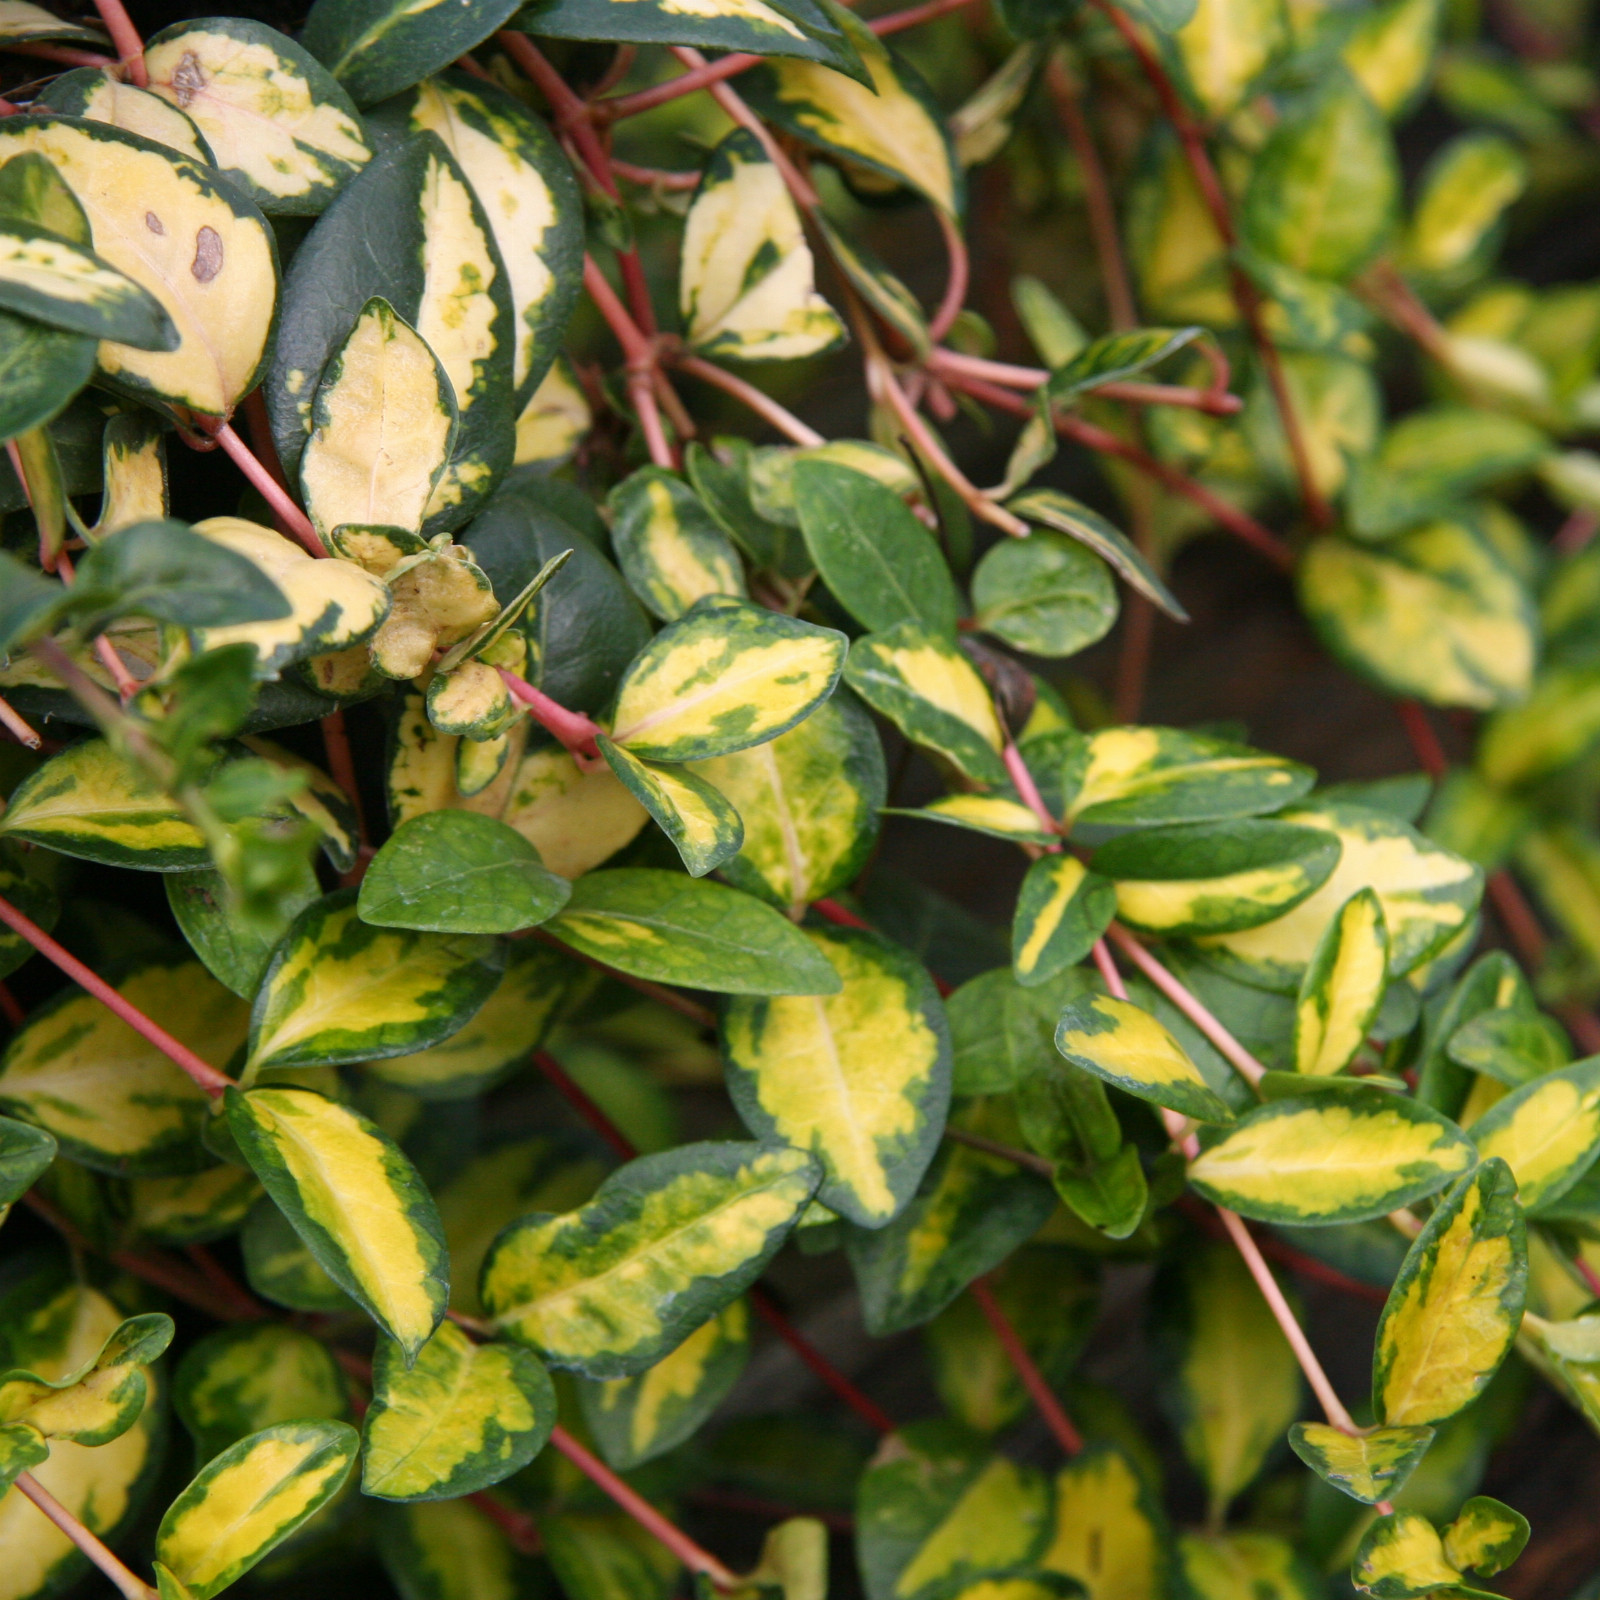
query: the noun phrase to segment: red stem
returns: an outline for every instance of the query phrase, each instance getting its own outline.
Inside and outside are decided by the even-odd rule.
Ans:
[[[592,117],[603,122],[613,122],[645,112],[683,96],[712,86],[760,64],[765,58],[754,54],[734,53],[684,73],[678,77],[644,90],[598,100],[589,107]]]
[[[673,364],[685,373],[717,387],[738,399],[775,428],[801,447],[814,447],[825,442],[824,437],[747,381],[697,356],[683,353],[671,356]]]
[[[180,1067],[200,1088],[215,1098],[235,1084],[130,1003],[4,898],[0,898],[0,921],[34,947],[65,974]]]
[[[590,762],[600,759],[594,737],[603,730],[584,714],[570,711],[511,671],[502,668],[498,671],[509,692],[527,707],[533,718],[550,733],[578,760]]]
[[[291,536],[314,557],[326,557],[328,553],[310,520],[272,473],[251,451],[227,421],[208,431],[287,527]]]
[[[1079,1453],[1083,1447],[1083,1440],[1038,1368],[1021,1337],[996,1300],[987,1277],[980,1277],[969,1284],[969,1291],[1013,1365],[1042,1417],[1065,1453],[1070,1457]]]
[[[39,750],[42,745],[42,737],[14,709],[4,698],[0,696],[0,724],[21,744],[31,750]]]
[[[358,838],[357,862],[345,877],[344,888],[359,883],[373,852],[365,818],[343,710],[339,709],[324,716],[320,722],[324,747],[331,776],[350,801],[355,814]]]
[[[134,86],[145,89],[148,85],[148,77],[143,57],[144,47],[143,42],[120,0],[95,0],[96,7],[109,34],[124,73]]]
[[[607,1114],[566,1071],[555,1057],[546,1051],[537,1051],[533,1059],[546,1078],[584,1123],[603,1140],[624,1161],[630,1161],[638,1155],[638,1150]]]
[[[869,20],[867,25],[876,36],[883,37],[914,27],[967,5],[972,0],[926,0],[921,4]]]
[[[942,208],[934,207],[945,245],[948,264],[947,282],[943,298],[928,326],[929,335],[936,342],[944,338],[962,310],[970,282],[970,256],[959,226]],[[969,0],[953,0],[957,4],[966,4]],[[942,0],[929,0],[933,4],[939,4]]]
[[[836,901],[828,898],[823,898],[812,902],[811,908],[827,920],[838,925],[872,932],[871,924]]]
[[[732,1571],[689,1537],[558,1424],[551,1431],[550,1442],[588,1478],[691,1571],[705,1574],[718,1589],[729,1590],[738,1587],[738,1579]]]
[[[12,1029],[18,1029],[23,1026],[27,1019],[27,1014],[6,983],[0,980],[0,1015]]]
[[[1446,775],[1450,762],[1423,706],[1415,699],[1401,698],[1394,703],[1417,759],[1431,778],[1437,780]]]
[[[43,42],[8,42],[4,47],[6,53],[46,60],[64,66],[102,69],[115,68],[118,64],[116,58],[70,46]]]
[[[1007,738],[1001,757],[1006,771],[1024,804],[1032,811],[1044,830],[1053,834],[1059,832],[1060,825],[1043,799],[1025,762],[1014,742]],[[1058,851],[1061,845],[1055,844],[1045,848]]]
[[[105,1575],[127,1600],[156,1600],[156,1591],[142,1580],[117,1557],[106,1544],[84,1525],[28,1472],[24,1471],[15,1478],[15,1486],[22,1495],[33,1503],[87,1559]]]

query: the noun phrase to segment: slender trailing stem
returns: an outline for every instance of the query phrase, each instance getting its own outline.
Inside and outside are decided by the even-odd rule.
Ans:
[[[96,635],[93,645],[94,652],[112,680],[123,706],[138,692],[140,685],[105,634]],[[68,552],[63,549],[56,558],[56,567],[65,583],[72,584],[76,577],[74,564]]]
[[[42,738],[12,706],[0,695],[0,727],[4,727],[16,741],[32,751],[42,748]]]
[[[1125,1003],[1129,998],[1128,991],[1105,939],[1097,939],[1092,949],[1092,957],[1112,997]]]
[[[739,400],[773,427],[801,447],[814,447],[825,442],[824,437],[749,382],[702,358],[686,353],[676,353],[669,357],[673,365],[688,375],[715,386]]]
[[[366,822],[343,710],[339,708],[320,719],[322,738],[330,774],[351,803],[355,816],[358,840],[357,862],[348,875],[346,886],[359,881],[373,852]]]
[[[6,899],[0,898],[0,922],[24,939],[65,974],[182,1069],[203,1091],[217,1099],[234,1081],[218,1071],[119,994]]]
[[[973,0],[924,0],[924,3],[871,19],[866,23],[874,34],[883,37],[912,28],[964,7]]]
[[[1267,1070],[1231,1033],[1196,996],[1161,963],[1154,955],[1118,924],[1112,923],[1106,937],[1141,970],[1144,976],[1170,1000],[1205,1036],[1208,1040],[1252,1086],[1257,1086]]]
[[[134,86],[145,89],[148,85],[148,78],[144,60],[144,45],[121,0],[95,0],[96,7],[116,50],[123,73]]]
[[[739,1585],[736,1575],[720,1561],[696,1543],[558,1424],[552,1430],[550,1442],[586,1476],[691,1571],[705,1574],[718,1589],[731,1590]]]
[[[27,1019],[27,1013],[5,982],[0,981],[0,1016],[13,1030],[22,1028]]]
[[[1054,1176],[1054,1164],[1046,1158],[966,1130],[947,1126],[943,1134],[946,1139],[1007,1161],[1021,1168],[1035,1172],[1048,1179]]]
[[[123,1563],[107,1545],[85,1526],[29,1472],[23,1471],[15,1480],[16,1489],[30,1501],[105,1575],[127,1600],[156,1600],[156,1591]]]
[[[1083,1449],[1083,1440],[1037,1366],[1019,1334],[996,1300],[987,1277],[980,1277],[969,1285],[969,1292],[993,1331],[1043,1419],[1066,1455],[1074,1456]]]
[[[1199,410],[1214,415],[1234,415],[1243,409],[1243,399],[1226,391],[1225,383],[1202,389],[1186,386],[1112,380],[1095,386],[1088,392],[1100,399],[1111,399],[1139,405],[1165,405]],[[941,347],[933,352],[927,364],[935,372],[975,378],[1010,388],[1033,391],[1046,382],[1050,375],[1046,369],[1025,367],[967,355]]]
[[[1417,759],[1431,778],[1437,781],[1445,776],[1449,767],[1449,759],[1423,706],[1415,698],[1396,699],[1395,706]]]
[[[578,760],[591,762],[599,759],[595,736],[604,730],[584,714],[568,710],[516,674],[506,669],[499,669],[502,680],[511,694],[527,708],[534,719],[551,734]]]
[[[656,346],[629,313],[592,257],[586,256],[584,274],[586,290],[624,349],[627,387],[653,464],[674,470],[677,464],[676,456],[666,435],[655,392]]]
[[[541,1050],[535,1053],[534,1060],[540,1071],[572,1109],[624,1162],[637,1157],[638,1150],[604,1110],[566,1071],[557,1059],[547,1051]]]
[[[970,282],[970,256],[966,242],[956,221],[940,207],[934,207],[935,213],[945,245],[948,267],[946,287],[940,304],[928,324],[929,335],[935,342],[943,339],[955,322],[964,305]]]
[[[829,897],[812,902],[811,908],[833,924],[871,932],[871,923]]]
[[[591,103],[590,112],[597,121],[614,122],[646,112],[671,101],[722,82],[761,63],[766,58],[748,53],[733,53],[714,62],[702,65],[675,78],[649,88],[623,95],[607,97]]]
[[[1041,796],[1033,777],[1015,743],[1008,738],[1003,748],[1002,757],[1006,770],[1021,799],[1048,832],[1059,833],[1060,825]],[[1061,847],[1058,843],[1047,848],[1058,851]]]
[[[327,557],[328,552],[308,517],[274,475],[253,453],[229,423],[225,421],[210,431],[222,449],[263,497],[276,516],[282,519],[290,534],[311,556]]]
[[[118,66],[116,58],[76,47],[51,43],[18,41],[5,44],[5,53],[26,56],[65,66],[109,69]]]
[[[612,157],[611,166],[617,176],[638,186],[674,192],[686,192],[697,188],[701,180],[701,173],[694,171],[683,171],[641,166]]]

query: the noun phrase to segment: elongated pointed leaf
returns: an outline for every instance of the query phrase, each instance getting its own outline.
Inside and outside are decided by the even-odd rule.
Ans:
[[[1499,1156],[1510,1166],[1522,1206],[1530,1212],[1564,1194],[1586,1172],[1600,1143],[1600,1059],[1591,1059],[1537,1079],[1494,1104],[1469,1130],[1484,1160]]]
[[[1522,1214],[1511,1169],[1499,1158],[1489,1158],[1442,1199],[1412,1246],[1390,1292],[1375,1342],[1373,1387],[1374,1409],[1383,1422],[1393,1425],[1438,1424],[1456,1413],[1480,1394],[1507,1355],[1520,1327],[1527,1286],[1527,1257]]]
[[[401,825],[372,860],[361,886],[356,907],[363,922],[449,933],[505,933],[536,925],[558,912],[570,893],[566,881],[545,869],[535,848],[513,829],[491,818],[463,811],[427,813]]]
[[[242,1153],[319,1264],[412,1358],[436,1328],[448,1304],[448,1262],[436,1207],[413,1166],[391,1140],[362,1116],[309,1090],[270,1088],[228,1093],[228,1123]]]
[[[808,938],[770,906],[730,888],[653,869],[627,868],[589,874],[574,883],[571,900],[548,926],[553,935],[579,952],[637,976],[732,994],[833,994],[839,991],[839,978]]]
[[[1296,1071],[1307,1074],[1328,1075],[1344,1070],[1361,1047],[1378,1014],[1388,982],[1389,939],[1382,903],[1371,888],[1360,890],[1345,902],[1324,932],[1303,977],[1296,1002],[1294,1041]]]
[[[977,793],[959,794],[939,796],[920,808],[884,807],[885,814],[913,817],[937,822],[998,838],[1034,845],[1057,844],[1060,834],[1046,827],[1030,807],[1002,795]]]
[[[1031,987],[1046,983],[1087,956],[1116,913],[1116,896],[1112,883],[1087,869],[1077,858],[1062,852],[1042,857],[1031,866],[1019,892],[1012,932],[1013,969],[1018,982]]]
[[[1399,1491],[1425,1455],[1435,1436],[1434,1428],[1423,1425],[1385,1426],[1354,1436],[1322,1423],[1296,1423],[1289,1431],[1288,1440],[1296,1455],[1329,1484],[1364,1504],[1375,1504]]]
[[[7,1207],[29,1189],[55,1158],[58,1147],[56,1139],[46,1130],[7,1118],[0,1118],[0,1207]]]
[[[685,767],[644,762],[602,736],[597,740],[602,755],[620,780],[673,841],[691,877],[703,877],[737,853],[743,842],[743,823],[737,810],[718,789]]]
[[[722,1011],[721,1040],[730,1097],[746,1126],[761,1139],[811,1150],[826,1174],[818,1194],[821,1203],[864,1227],[881,1227],[899,1213],[914,1194],[938,1143],[949,1102],[950,1047],[942,1006],[926,970],[908,953],[871,933],[842,929],[814,930],[806,936],[839,977],[838,994],[730,1000]]]
[[[515,1223],[498,1237],[484,1266],[483,1300],[498,1329],[542,1352],[549,1361],[598,1379],[641,1374],[745,1290],[782,1243],[814,1194],[821,1174],[813,1158],[799,1150],[707,1142],[636,1160],[609,1178],[589,1204],[565,1215],[532,1214]]]
[[[1049,376],[1048,392],[1052,401],[1067,401],[1106,383],[1127,380],[1147,372],[1204,335],[1200,327],[1173,328],[1148,328],[1107,335],[1090,343]]]
[[[381,1341],[375,1363],[373,1401],[364,1421],[362,1489],[365,1494],[388,1500],[453,1499],[497,1483],[530,1462],[546,1442],[557,1412],[554,1387],[533,1353],[505,1344],[474,1345],[453,1323],[443,1323],[408,1367],[397,1344]]]
[[[733,546],[694,492],[673,474],[655,466],[639,469],[610,492],[609,503],[613,512],[612,543],[630,587],[652,613],[669,622],[683,616],[697,601],[711,594],[744,598],[746,591],[743,570]]]
[[[629,667],[619,688],[611,738],[636,758],[657,761],[691,761],[732,753],[767,741],[795,726],[832,693],[844,663],[846,644],[843,635],[741,602],[719,600],[702,604],[657,634]]]
[[[161,304],[151,293],[90,250],[13,220],[0,227],[0,307],[63,331],[119,341],[142,350],[171,350],[178,344],[178,333]]]
[[[503,954],[489,936],[449,935],[375,927],[360,920],[356,890],[340,890],[303,911],[278,949],[256,1000],[251,1023],[250,1066],[257,1071],[265,1067],[332,1065],[411,1053],[441,1042],[463,1026],[495,990],[504,965]]]
[[[345,1481],[360,1445],[353,1427],[338,1421],[309,1420],[283,1423],[248,1436],[210,1462],[167,1509],[156,1535],[156,1557],[197,1600],[206,1600],[238,1579],[331,1499]]]
[[[1189,1165],[1189,1181],[1207,1198],[1257,1220],[1296,1224],[1360,1221],[1376,1217],[1438,1191],[1475,1163],[1476,1155],[1466,1137],[1448,1120],[1415,1102],[1375,1090],[1341,1097],[1275,1101],[1247,1114],[1232,1130]]]
[[[1055,1034],[1056,1047],[1069,1062],[1142,1099],[1206,1122],[1231,1122],[1234,1116],[1171,1034],[1153,1016],[1133,1004],[1106,996],[1093,996],[1075,1002],[1064,1011]]]

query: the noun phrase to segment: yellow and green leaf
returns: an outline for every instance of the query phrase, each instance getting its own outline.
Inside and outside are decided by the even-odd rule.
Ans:
[[[1037,1565],[1083,1584],[1089,1600],[1140,1600],[1165,1593],[1171,1557],[1167,1532],[1136,1466],[1119,1447],[1098,1444],[1084,1451],[1056,1475],[1053,1525]]]
[[[330,1420],[299,1420],[277,1424],[246,1437],[212,1460],[168,1507],[156,1535],[155,1557],[198,1600],[207,1600],[237,1580],[332,1499],[348,1475],[360,1442],[349,1424]]]
[[[21,1368],[0,1373],[0,1424],[26,1426],[46,1439],[69,1441],[86,1447],[106,1445],[131,1429],[145,1410],[151,1388],[147,1368],[165,1352],[174,1332],[171,1318],[161,1313],[149,1313],[125,1320],[108,1335],[100,1349],[80,1367],[54,1378]]]
[[[204,166],[214,165],[211,151],[191,118],[157,94],[122,81],[110,70],[87,67],[63,74],[48,86],[47,92],[35,104],[37,108],[108,124],[164,145]]]
[[[534,1213],[509,1226],[496,1241],[484,1266],[481,1293],[496,1328],[543,1353],[550,1362],[596,1378],[631,1377],[645,1371],[746,1290],[783,1242],[815,1193],[822,1171],[806,1152],[735,1143],[701,1143],[638,1159],[611,1176],[588,1204],[562,1215]]]
[[[1151,1014],[1130,1002],[1103,995],[1091,995],[1071,1003],[1062,1014],[1055,1033],[1056,1048],[1070,1063],[1137,1097],[1206,1123],[1230,1123],[1234,1115],[1170,1032]]]
[[[454,1499],[495,1484],[529,1463],[546,1442],[556,1417],[556,1395],[547,1373],[533,1353],[504,1343],[474,1344],[452,1323],[444,1322],[408,1364],[393,1341],[380,1341],[374,1366],[373,1399],[364,1422],[362,1493],[387,1500]]]
[[[770,740],[794,727],[832,694],[844,664],[845,636],[744,602],[715,599],[699,605],[656,635],[629,667],[618,689],[611,738],[636,758],[655,761],[691,761],[730,754]]]
[[[1326,1077],[1347,1068],[1364,1043],[1380,1009],[1388,983],[1389,939],[1382,903],[1371,887],[1353,893],[1329,922],[1305,971],[1296,1001],[1293,1040],[1296,1072]]]
[[[1521,1513],[1493,1498],[1479,1495],[1467,1499],[1454,1521],[1442,1531],[1446,1559],[1460,1570],[1472,1569],[1490,1577],[1512,1564],[1526,1547],[1530,1534],[1530,1523]]]
[[[1344,42],[1340,52],[1345,64],[1378,108],[1391,118],[1408,109],[1427,82],[1433,63],[1443,9],[1438,0],[1386,0],[1363,14]]]
[[[1189,1165],[1189,1181],[1204,1197],[1257,1220],[1300,1225],[1360,1221],[1378,1217],[1436,1192],[1476,1164],[1477,1154],[1464,1134],[1443,1116],[1409,1099],[1374,1090],[1333,1097],[1277,1100],[1250,1112]]]
[[[743,843],[744,827],[739,813],[720,790],[684,766],[646,762],[601,735],[596,740],[601,753],[615,775],[671,839],[691,877],[703,877],[737,854]]]
[[[0,1059],[0,1106],[54,1134],[65,1154],[97,1170],[132,1176],[190,1173],[206,1163],[198,1141],[207,1113],[207,1096],[163,1053],[89,995],[70,988],[34,1011]],[[225,1066],[245,1039],[246,1007],[195,962],[166,959],[138,966],[116,985],[117,993],[219,1069]]]
[[[745,1126],[761,1140],[811,1150],[823,1167],[820,1202],[865,1228],[880,1228],[901,1212],[916,1190],[942,1134],[950,1093],[950,1046],[942,1005],[927,972],[914,957],[873,933],[832,928],[807,930],[805,936],[838,976],[839,992],[825,995],[731,998],[722,1010],[721,1041],[730,1096]]]
[[[844,325],[814,286],[814,265],[797,210],[782,177],[753,134],[740,127],[723,139],[709,158],[685,222],[680,273],[680,304],[689,343],[708,356],[746,361],[785,360],[817,355],[844,341]]]
[[[1050,981],[1085,958],[1117,912],[1114,886],[1070,854],[1060,852],[1042,857],[1029,868],[1018,896],[1012,931],[1012,965],[1017,981],[1026,986],[1036,986]]]
[[[279,946],[256,1000],[251,1022],[249,1070],[333,1065],[410,1054],[444,1041],[466,1024],[494,991],[504,969],[504,955],[494,940],[486,935],[440,934],[373,926],[359,917],[357,891],[351,888],[323,898],[302,913]]]
[[[585,1421],[606,1460],[618,1470],[630,1470],[686,1441],[709,1418],[744,1371],[750,1350],[749,1312],[743,1299],[731,1302],[663,1358],[638,1376],[598,1381],[580,1380],[579,1393]]]
[[[161,1244],[185,1245],[208,1242],[236,1231],[261,1191],[254,1175],[230,1164],[222,1164],[198,1173],[180,1176],[133,1178],[129,1184],[129,1219],[133,1228],[146,1238]]]
[[[613,488],[607,500],[613,515],[612,540],[617,560],[633,592],[653,614],[668,622],[677,620],[699,600],[716,594],[744,599],[746,592],[743,570],[733,546],[696,495],[680,478],[660,467],[644,467]]]
[[[1500,1156],[1511,1169],[1522,1207],[1531,1212],[1563,1195],[1587,1170],[1600,1143],[1600,1060],[1591,1059],[1538,1078],[1493,1104],[1468,1130],[1484,1161]]]
[[[102,441],[102,472],[103,490],[99,515],[91,533],[98,539],[143,521],[167,519],[169,513],[165,435],[154,417],[146,413],[121,411],[107,420]]]
[[[1431,1521],[1417,1511],[1403,1511],[1380,1518],[1370,1527],[1358,1546],[1350,1577],[1356,1588],[1385,1600],[1410,1600],[1439,1593],[1459,1593],[1461,1574],[1446,1558],[1440,1534]]]
[[[99,339],[115,339],[143,351],[168,351],[176,346],[179,334],[158,299],[138,283],[90,249],[13,218],[0,219],[0,308],[54,328]]]
[[[937,797],[919,808],[883,807],[884,814],[921,818],[1010,841],[1033,845],[1059,843],[1059,834],[1046,828],[1031,808],[1002,794],[974,793],[956,793]]]
[[[1319,1600],[1325,1589],[1321,1576],[1291,1544],[1273,1533],[1249,1531],[1210,1534],[1182,1533],[1176,1541],[1178,1567],[1195,1600]]]
[[[412,1358],[438,1325],[448,1304],[448,1260],[436,1206],[410,1161],[387,1136],[361,1115],[306,1089],[263,1088],[244,1093],[228,1091],[228,1125],[242,1153],[316,1261]]]
[[[1297,1423],[1288,1431],[1289,1444],[1299,1458],[1329,1484],[1364,1504],[1376,1504],[1399,1491],[1434,1441],[1435,1429],[1425,1425],[1392,1425],[1351,1434],[1322,1423]]]

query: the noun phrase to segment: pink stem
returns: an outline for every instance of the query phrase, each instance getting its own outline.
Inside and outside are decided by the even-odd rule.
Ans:
[[[1054,834],[1060,832],[1060,825],[1043,799],[1021,754],[1014,742],[1007,738],[1002,753],[1003,763],[1024,804],[1030,809],[1046,831]],[[1055,844],[1046,848],[1059,851],[1061,845]]]
[[[66,975],[180,1067],[202,1089],[216,1099],[235,1082],[211,1066],[138,1009],[6,900],[0,897],[0,921],[23,938]]]
[[[326,557],[328,553],[310,520],[268,469],[252,452],[228,422],[223,422],[210,432],[224,451],[263,497],[276,515],[282,518],[293,537],[314,557]]]
[[[29,1472],[24,1471],[15,1478],[15,1488],[29,1500],[108,1578],[127,1600],[156,1600],[156,1591],[140,1579],[91,1531],[86,1527]]]
[[[673,364],[685,373],[718,387],[736,398],[786,436],[802,447],[815,447],[825,442],[824,437],[747,381],[697,356],[683,354],[672,357]]]
[[[65,45],[41,42],[14,42],[5,44],[5,52],[49,61],[64,66],[104,69],[116,67],[118,63],[114,57]]]
[[[963,236],[955,221],[941,208],[934,208],[945,244],[948,262],[947,282],[943,298],[928,326],[929,336],[936,342],[944,338],[962,310],[970,282],[970,256]],[[959,4],[965,4],[968,0],[955,0]]]
[[[586,715],[568,710],[517,675],[506,669],[499,669],[502,680],[511,694],[525,705],[535,720],[550,733],[575,757],[591,760],[598,758],[595,736],[603,730]]]
[[[682,192],[697,189],[702,175],[695,171],[681,171],[647,167],[613,158],[611,163],[613,170],[619,177],[637,185],[672,191]]]
[[[127,77],[137,88],[148,87],[148,77],[143,57],[144,49],[143,42],[120,0],[95,0],[96,7],[116,49],[121,67]]]
[[[737,1576],[720,1561],[693,1541],[564,1429],[558,1425],[551,1431],[551,1443],[586,1476],[691,1571],[705,1574],[718,1589],[731,1590],[738,1586]]]
[[[869,28],[881,38],[919,25],[962,7],[971,0],[926,0],[922,4],[872,19],[868,23]]]
[[[980,1277],[969,1284],[969,1291],[1006,1353],[1045,1422],[1065,1453],[1070,1457],[1078,1454],[1083,1449],[1083,1440],[1038,1368],[1020,1336],[996,1300],[986,1278]]]
[[[39,750],[42,745],[42,738],[15,710],[4,698],[0,696],[0,724],[21,744],[30,750]]]
[[[597,120],[612,122],[639,114],[686,95],[722,82],[761,63],[764,58],[755,54],[735,53],[696,68],[664,83],[634,93],[602,99],[591,104],[590,112]]]
[[[1116,999],[1126,1002],[1129,998],[1128,991],[1110,950],[1103,938],[1096,941],[1092,949],[1093,959],[1105,982],[1109,993]]]

